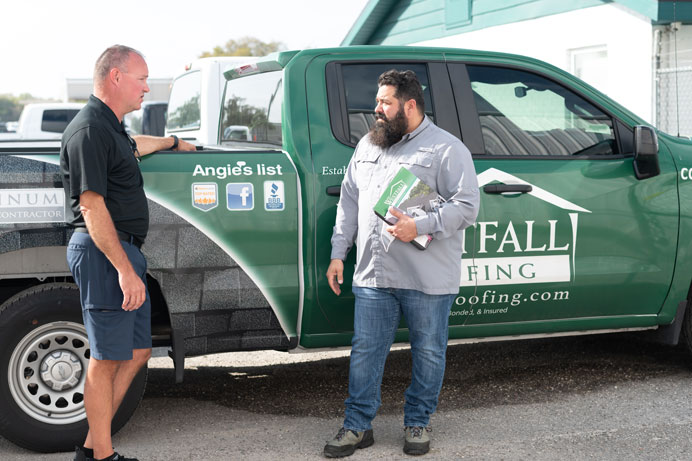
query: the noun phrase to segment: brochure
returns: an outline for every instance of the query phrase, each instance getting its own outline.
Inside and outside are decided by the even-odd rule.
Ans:
[[[433,189],[405,167],[401,168],[387,186],[384,192],[374,207],[375,214],[390,225],[394,225],[398,219],[389,212],[389,207],[393,207],[405,214],[412,217],[423,216],[440,206],[444,199]],[[420,250],[425,250],[434,238],[429,234],[418,236],[410,242]]]

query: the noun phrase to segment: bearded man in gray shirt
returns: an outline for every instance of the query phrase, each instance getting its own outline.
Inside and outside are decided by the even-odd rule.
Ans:
[[[373,444],[372,422],[381,403],[380,389],[385,362],[402,315],[407,319],[412,357],[412,379],[405,395],[404,419],[405,435],[404,453],[421,456],[429,451],[429,420],[437,405],[444,374],[450,309],[460,285],[463,230],[476,221],[480,201],[476,174],[470,153],[461,141],[432,123],[425,114],[422,88],[414,72],[391,70],[379,76],[375,112],[376,120],[370,132],[358,143],[343,180],[332,241],[331,262],[327,272],[330,287],[339,296],[343,279],[343,262],[355,242],[357,249],[357,261],[352,285],[355,297],[354,330],[344,424],[335,437],[323,448],[326,457],[344,457]],[[413,217],[391,207],[389,212],[399,220],[393,225],[387,225],[372,210],[389,182],[402,166],[439,193],[441,203],[432,210]],[[434,239],[423,252],[410,243],[416,236],[430,234]]]

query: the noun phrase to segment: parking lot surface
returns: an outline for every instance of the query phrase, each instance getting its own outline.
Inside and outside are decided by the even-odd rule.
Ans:
[[[448,352],[447,372],[438,410],[432,420],[432,450],[424,459],[520,459],[543,460],[568,459],[619,459],[666,460],[689,459],[692,445],[692,358],[682,347],[674,348],[649,343],[634,335],[604,335],[451,346]],[[322,446],[340,428],[347,389],[348,351],[311,354],[288,354],[276,352],[232,353],[186,360],[185,383],[175,386],[169,358],[158,358],[151,361],[148,387],[140,407],[126,427],[113,438],[117,451],[143,460],[282,459],[321,459]],[[403,394],[411,374],[408,349],[395,350],[388,359],[382,390],[383,405],[374,423],[375,446],[357,452],[351,459],[404,459],[402,422]],[[35,454],[0,438],[0,460],[71,460],[71,454]]]

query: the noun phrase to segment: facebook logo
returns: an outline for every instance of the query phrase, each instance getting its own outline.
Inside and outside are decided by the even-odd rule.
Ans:
[[[227,205],[227,210],[252,210],[254,207],[254,188],[252,183],[229,183],[226,185]]]

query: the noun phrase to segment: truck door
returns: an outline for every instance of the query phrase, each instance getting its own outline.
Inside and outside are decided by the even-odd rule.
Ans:
[[[332,56],[314,60],[308,72],[308,87],[318,88],[327,86],[327,95],[314,91],[307,91],[310,111],[310,132],[315,183],[314,183],[316,227],[315,232],[316,237],[314,273],[317,307],[303,316],[303,332],[300,343],[314,347],[328,344],[319,342],[318,333],[330,333],[328,340],[330,345],[349,345],[353,327],[353,311],[354,299],[350,289],[355,263],[355,250],[351,250],[345,265],[344,284],[341,295],[337,297],[328,286],[325,274],[330,261],[331,247],[330,240],[334,223],[341,181],[357,143],[369,130],[374,120],[375,97],[377,92],[377,80],[380,74],[392,68],[413,70],[417,75],[424,89],[426,114],[436,123],[459,136],[459,126],[455,108],[449,97],[451,89],[446,67],[440,56],[435,54],[424,57],[425,61],[412,62],[406,53],[400,53],[403,57],[391,56],[391,62],[373,61],[371,56],[364,57],[351,55],[349,61],[335,62]],[[316,79],[310,82],[310,76]]]
[[[671,283],[677,241],[678,211],[675,168],[667,152],[659,152],[661,175],[641,181],[633,174],[632,129],[610,114],[601,98],[601,105],[592,102],[587,89],[577,92],[544,73],[512,67],[454,63],[449,66],[455,97],[467,123],[461,128],[472,151],[481,189],[481,207],[477,225],[466,230],[461,288],[452,313],[450,325],[473,326],[465,329],[451,328],[450,337],[643,326],[653,324]]]
[[[201,299],[202,310],[221,315],[232,312],[226,330],[252,330],[252,324],[265,325],[272,320],[269,316],[232,311],[240,309],[271,307],[283,331],[290,340],[297,337],[296,327],[301,296],[299,242],[300,184],[295,165],[290,156],[282,150],[282,121],[281,116],[283,71],[257,73],[232,79],[226,85],[220,125],[222,148],[148,156],[141,162],[148,197],[174,211],[204,234],[233,260],[230,268],[221,266],[218,257],[186,234],[177,239],[194,257],[186,258],[176,255],[175,270],[184,273],[194,267],[201,293],[192,292],[189,297]],[[200,117],[199,106],[193,103],[176,112],[180,125],[194,124]],[[255,286],[261,291],[261,297],[248,288]],[[223,319],[215,328],[224,333]],[[195,326],[195,334],[203,328]],[[174,232],[171,244],[177,241]],[[241,131],[245,136],[234,136]]]

